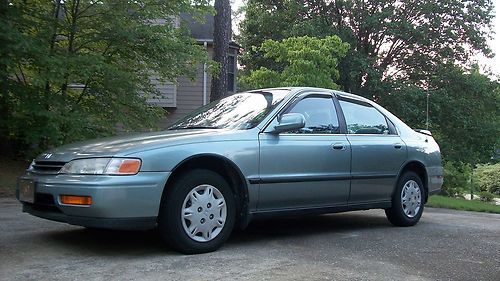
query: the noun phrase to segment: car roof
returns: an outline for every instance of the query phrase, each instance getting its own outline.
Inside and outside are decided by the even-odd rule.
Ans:
[[[353,99],[373,104],[374,102],[364,97],[350,93],[345,92],[337,90],[323,88],[311,87],[277,87],[275,88],[269,88],[259,89],[248,91],[249,92],[260,92],[264,91],[283,90],[288,90],[290,91],[290,95],[296,95],[296,94],[304,91],[323,92],[333,93],[338,96],[346,98]]]

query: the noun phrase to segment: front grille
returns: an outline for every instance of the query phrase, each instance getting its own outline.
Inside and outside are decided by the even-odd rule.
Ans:
[[[65,164],[65,162],[55,161],[35,161],[35,162],[32,167],[33,167],[32,172],[40,174],[57,174]]]

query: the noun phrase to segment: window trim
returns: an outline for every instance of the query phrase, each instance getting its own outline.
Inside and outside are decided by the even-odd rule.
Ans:
[[[385,116],[387,124],[388,123],[390,135],[399,135],[397,128],[393,122],[386,116]]]
[[[178,86],[176,82],[173,82],[169,80],[162,84],[169,83],[171,83],[173,87],[172,96],[172,101],[169,105],[169,103],[159,102],[160,98],[156,97],[150,97],[146,98],[146,103],[150,105],[155,107],[168,108],[177,108],[177,102]],[[159,83],[158,83],[153,86],[158,90]],[[159,95],[163,96],[166,94],[160,94]],[[158,78],[155,80],[159,82]],[[150,76],[150,80],[152,76]]]
[[[371,104],[367,102],[356,99],[352,99],[347,97],[341,96],[335,96],[342,114],[342,118],[344,123],[345,129],[345,134],[348,136],[386,136],[384,137],[391,136],[395,136],[399,137],[399,132],[393,122],[384,114],[377,108]],[[386,121],[388,129],[389,129],[389,134],[349,134],[347,130],[347,121],[346,121],[344,113],[340,104],[340,101],[350,102],[356,104],[364,106],[368,106],[373,108],[383,116]],[[391,126],[392,124],[393,128]]]

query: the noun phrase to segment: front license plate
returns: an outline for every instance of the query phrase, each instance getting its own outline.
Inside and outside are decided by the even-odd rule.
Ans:
[[[19,180],[19,200],[23,202],[34,203],[35,193],[35,185],[33,180],[32,180],[23,179]]]

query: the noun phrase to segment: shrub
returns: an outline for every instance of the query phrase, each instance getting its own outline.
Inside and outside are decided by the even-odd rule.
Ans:
[[[474,171],[474,180],[479,188],[479,190],[491,193],[496,195],[500,195],[500,162],[495,164],[489,164],[479,165]]]
[[[492,202],[494,197],[495,196],[491,193],[486,191],[482,191],[481,193],[480,191],[479,197],[480,195],[480,200],[484,202]]]
[[[470,181],[472,173],[472,169],[470,165],[465,163],[459,162],[447,161],[444,165],[444,182],[441,193],[449,197],[457,197],[464,193],[470,185]]]

